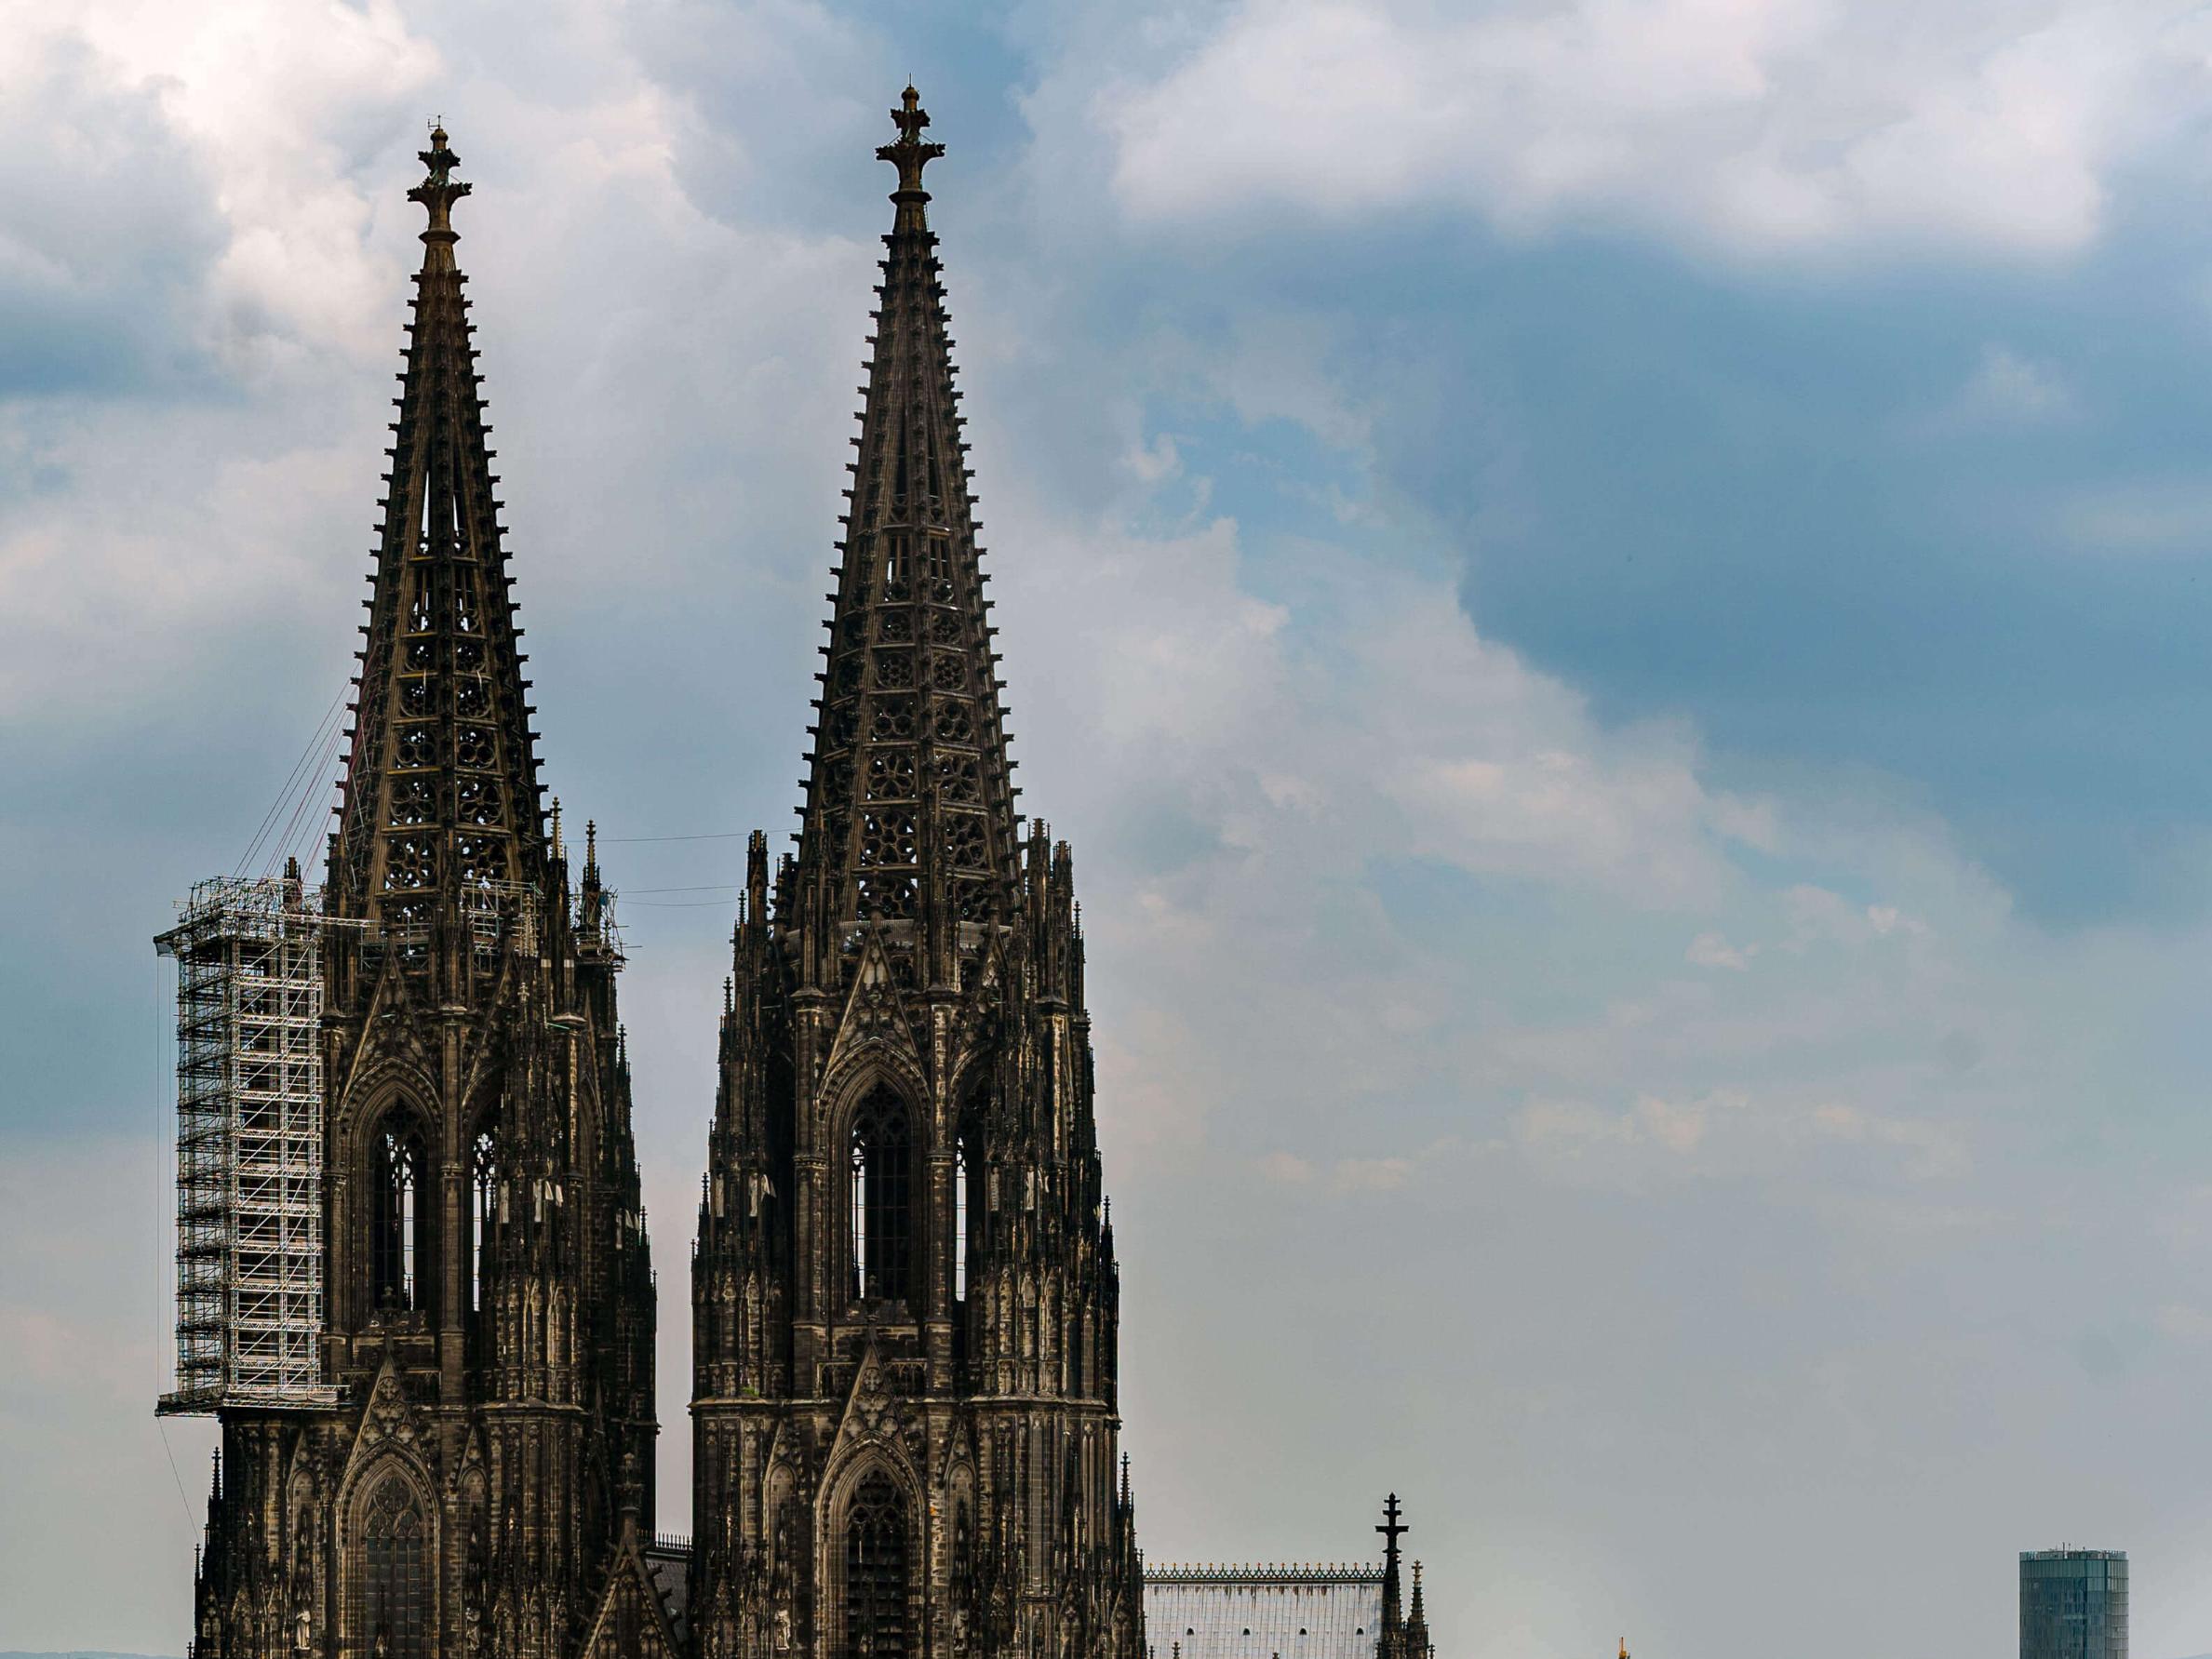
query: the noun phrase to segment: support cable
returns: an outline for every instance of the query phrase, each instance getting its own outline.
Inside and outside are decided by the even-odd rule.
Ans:
[[[292,797],[315,756],[325,748],[328,731],[339,716],[345,697],[346,688],[342,686],[316,726],[276,794],[248,846],[233,872],[234,876],[242,876],[261,849],[279,815]]]

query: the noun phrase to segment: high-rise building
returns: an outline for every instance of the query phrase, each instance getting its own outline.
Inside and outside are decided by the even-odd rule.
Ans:
[[[2064,1548],[2019,1554],[2019,1659],[2126,1659],[2128,1638],[2128,1572],[2125,1552]]]
[[[168,1409],[216,1411],[221,1445],[197,1581],[194,1659],[418,1659],[478,1653],[529,1659],[664,1647],[665,1620],[639,1552],[652,1518],[654,1304],[613,981],[622,961],[590,840],[573,888],[556,809],[548,825],[451,211],[466,193],[443,130],[435,131],[413,198],[429,213],[373,569],[340,814],[319,901],[296,878],[206,886],[163,948],[180,958],[180,1369]]]
[[[771,866],[765,836],[753,836],[720,1039],[721,1070],[693,1262],[695,1542],[689,1613],[703,1659],[803,1654],[870,1659],[916,1654],[1137,1659],[1143,1649],[1140,1569],[1126,1469],[1118,1455],[1118,1277],[1093,1112],[1093,1064],[1070,850],[1017,816],[937,258],[922,169],[943,153],[910,87],[879,156],[898,169],[876,321],[796,853]]]

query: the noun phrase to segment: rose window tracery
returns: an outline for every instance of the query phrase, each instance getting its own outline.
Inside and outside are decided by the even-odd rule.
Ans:
[[[505,873],[503,859],[500,856],[500,841],[492,836],[463,835],[456,839],[456,850],[462,881],[473,885],[484,885],[503,878]]]
[[[388,853],[385,886],[389,889],[402,890],[425,888],[434,885],[436,872],[436,841],[427,836],[409,835],[393,837]]]
[[[860,863],[865,867],[887,865],[911,865],[916,860],[916,816],[910,811],[883,811],[864,813]]]
[[[471,725],[460,728],[456,734],[456,763],[463,768],[487,769],[493,766],[496,753],[492,734],[488,727]]]
[[[429,823],[436,813],[435,787],[428,778],[411,777],[395,782],[391,794],[390,822],[396,826],[413,826]]]
[[[870,756],[868,770],[868,796],[871,800],[911,798],[915,792],[915,759],[911,749],[878,751]]]
[[[499,784],[491,780],[480,778],[466,778],[460,781],[456,789],[456,808],[462,823],[482,826],[496,825],[502,822],[502,792]]]
[[[875,700],[872,718],[873,735],[878,738],[902,741],[912,738],[915,731],[915,711],[913,698],[906,696],[885,696]]]
[[[986,863],[986,839],[983,819],[977,814],[962,813],[950,816],[947,826],[950,860],[957,868],[983,868]]]
[[[979,762],[971,756],[942,756],[937,758],[936,767],[940,797],[948,804],[975,804],[981,801],[981,775]]]

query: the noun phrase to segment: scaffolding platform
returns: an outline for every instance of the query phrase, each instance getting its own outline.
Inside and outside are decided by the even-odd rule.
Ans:
[[[320,1351],[324,1309],[322,1216],[323,1086],[319,1025],[323,996],[319,893],[288,877],[219,878],[195,884],[174,927],[154,940],[157,951],[177,962],[177,1337],[175,1389],[158,1403],[162,1413],[207,1413],[223,1407],[316,1407],[335,1404],[337,1392],[323,1380]]]

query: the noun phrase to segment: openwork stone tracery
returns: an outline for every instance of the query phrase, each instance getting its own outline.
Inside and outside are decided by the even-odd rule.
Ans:
[[[754,836],[721,1038],[722,1073],[694,1265],[696,1534],[690,1603],[702,1654],[874,1659],[894,1654],[1136,1656],[1143,1640],[1133,1507],[1116,1459],[1118,1277],[1103,1200],[1071,857],[1039,827],[1019,828],[949,353],[942,274],[925,212],[926,117],[909,88],[881,156],[899,168],[878,319],[796,857],[771,868],[764,836]]]
[[[325,1409],[222,1409],[222,1453],[198,1582],[194,1659],[428,1659],[476,1654],[560,1659],[580,1652],[619,1574],[625,1527],[651,1526],[653,1306],[613,986],[620,957],[590,841],[579,882],[542,807],[521,653],[450,209],[464,195],[444,132],[435,131],[415,198],[430,215],[393,444],[323,920],[324,1285],[322,1369],[337,1402]]]

